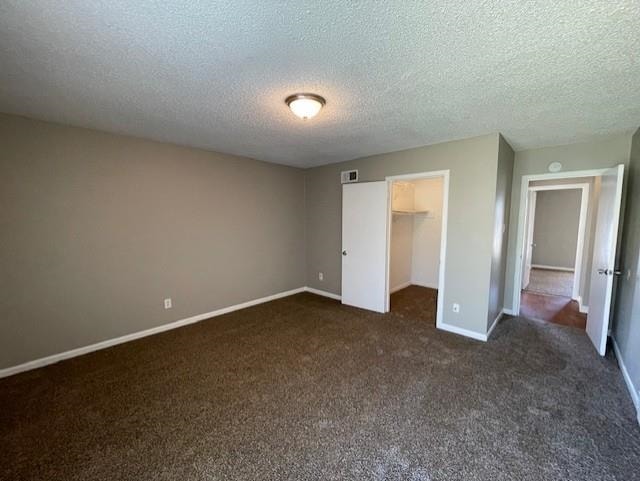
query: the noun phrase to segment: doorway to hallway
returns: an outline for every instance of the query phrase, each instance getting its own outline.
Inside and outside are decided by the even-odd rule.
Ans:
[[[615,266],[622,192],[623,164],[607,169],[522,176],[522,181],[516,245],[518,259],[513,283],[521,288],[514,291],[513,310],[526,317],[537,319],[545,317],[555,322],[567,312],[575,312],[573,301],[577,301],[579,311],[587,313],[585,331],[600,355],[605,355],[610,320],[615,276],[621,272]],[[560,269],[553,265],[536,265],[533,254],[537,244],[534,239],[537,191],[579,188],[579,185],[567,185],[582,177],[591,178],[597,189],[582,188],[582,199],[578,235],[584,232],[585,205],[590,205],[591,211],[589,224],[591,233],[583,238],[582,245],[578,239],[574,269],[564,266]],[[526,290],[531,281],[531,274],[534,268],[547,268],[574,271],[574,279],[571,299],[560,296],[554,296],[565,300],[563,304],[550,309],[550,300],[554,300],[552,295],[531,293]],[[562,232],[566,225],[563,221],[546,233]],[[588,191],[597,192],[596,202],[588,199]],[[550,254],[556,254],[560,249],[551,248]],[[590,244],[589,249],[584,246],[585,238]],[[588,298],[588,306],[582,303]],[[561,208],[557,207],[555,211],[559,212]],[[547,240],[548,234],[542,237]],[[549,317],[549,310],[553,312]]]
[[[589,208],[589,195],[595,179],[591,178],[582,183],[575,182],[568,184],[530,183],[528,188],[529,206],[527,214],[526,243],[526,253],[521,298],[521,315],[530,318],[584,329],[586,325],[586,314],[581,311],[578,301],[582,296],[585,287],[581,283],[583,271],[585,244],[588,252],[590,246],[588,213],[594,210]]]

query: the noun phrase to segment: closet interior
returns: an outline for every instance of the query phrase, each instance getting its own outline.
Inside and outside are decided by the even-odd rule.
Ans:
[[[391,218],[391,235],[389,269],[389,283],[391,298],[390,309],[394,311],[394,305],[406,304],[406,297],[410,296],[413,305],[428,312],[435,322],[435,305],[438,287],[442,225],[443,179],[439,177],[405,181],[395,181],[392,185]],[[394,302],[394,297],[401,297],[405,298],[402,303]],[[424,303],[433,303],[432,309]]]

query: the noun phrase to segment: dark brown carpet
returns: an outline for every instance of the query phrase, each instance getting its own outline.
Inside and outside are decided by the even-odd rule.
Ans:
[[[0,381],[0,479],[5,480],[578,480],[638,480],[640,475],[640,432],[633,407],[613,357],[599,358],[581,330],[517,319],[504,319],[486,344],[436,330],[432,323],[405,313],[381,315],[341,306],[338,302],[308,294],[301,294],[8,378]]]
[[[390,310],[392,314],[403,317],[408,317],[418,321],[421,320],[432,323],[435,327],[436,319],[437,297],[437,290],[413,285],[411,285],[403,289],[392,294],[390,298]]]

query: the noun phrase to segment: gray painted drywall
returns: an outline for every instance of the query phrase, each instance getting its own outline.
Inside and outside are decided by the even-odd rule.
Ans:
[[[504,294],[507,258],[507,251],[509,224],[509,211],[512,183],[514,159],[514,151],[501,135],[499,137],[497,173],[495,192],[494,211],[493,243],[491,259],[491,271],[490,280],[489,303],[487,318],[487,329],[491,328],[493,323],[504,307]]]
[[[639,396],[640,384],[640,128],[633,137],[628,172],[627,194],[623,235],[621,246],[620,266],[624,274],[618,278],[616,300],[613,321],[614,338],[620,350],[621,360],[624,364]],[[640,405],[636,408],[640,411]]]
[[[631,132],[617,135],[604,137],[598,141],[549,147],[516,152],[515,157],[510,212],[509,241],[507,259],[507,272],[505,288],[505,306],[508,310],[513,308],[514,274],[515,276],[517,231],[522,178],[525,175],[543,174],[548,173],[548,166],[551,162],[559,161],[563,164],[562,172],[606,168],[621,164],[628,164],[631,141]]]
[[[305,281],[304,230],[304,171],[247,159],[26,119],[0,114],[0,360],[2,368],[153,327],[220,308],[303,286]],[[174,309],[163,309],[163,298],[172,297]]]
[[[340,172],[349,169],[359,169],[360,181],[384,180],[386,176],[442,170],[450,170],[448,233],[445,272],[444,312],[443,322],[482,334],[486,334],[493,237],[499,135],[490,135],[439,144],[387,154],[378,155],[306,170],[307,238],[307,285],[337,294],[341,293],[341,195]],[[461,313],[453,313],[451,307],[454,302],[461,303]],[[318,272],[324,272],[324,281],[318,281]]]
[[[575,266],[582,193],[581,189],[569,189],[565,190],[537,191],[533,238],[534,246],[532,256],[532,264],[573,269]]]

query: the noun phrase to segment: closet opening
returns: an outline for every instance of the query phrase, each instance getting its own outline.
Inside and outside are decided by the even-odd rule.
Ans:
[[[387,302],[388,310],[399,315],[422,319],[430,324],[437,325],[442,315],[446,226],[446,203],[448,187],[448,172],[436,172],[388,178],[389,186],[389,222]]]

